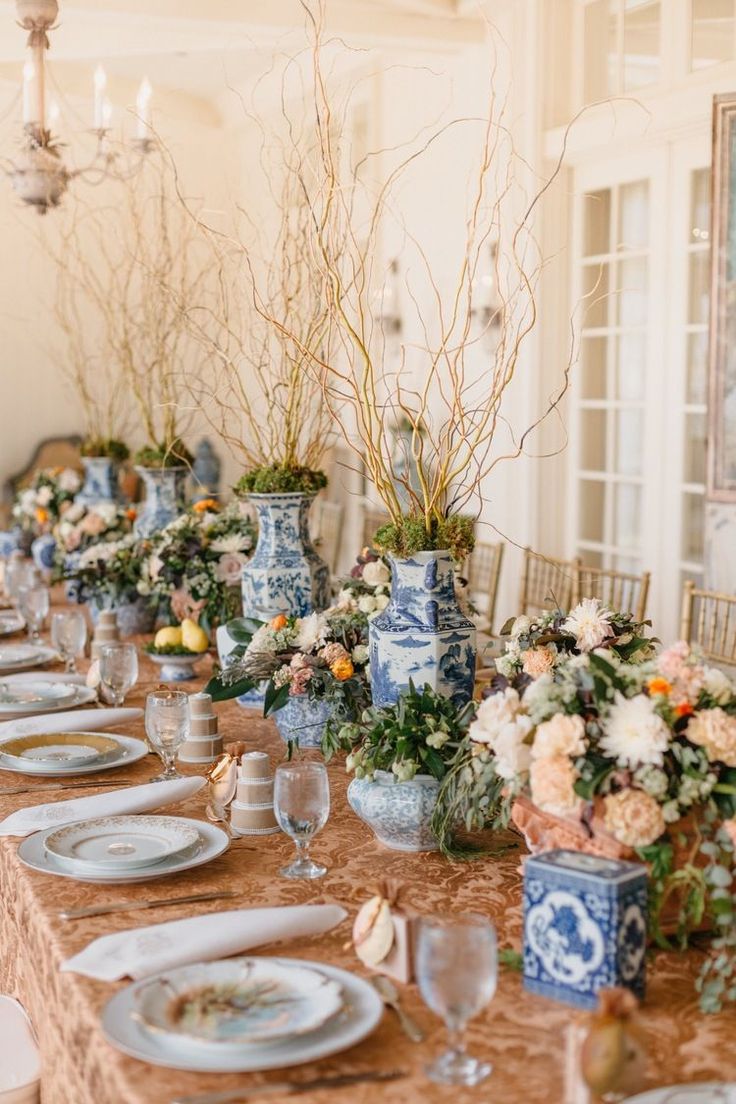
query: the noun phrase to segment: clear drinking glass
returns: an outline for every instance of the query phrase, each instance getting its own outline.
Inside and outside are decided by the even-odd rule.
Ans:
[[[84,615],[81,611],[71,610],[63,610],[52,613],[51,620],[51,641],[54,648],[58,651],[65,663],[65,669],[67,673],[76,673],[76,656],[83,652],[87,637],[87,623]]]
[[[31,642],[38,644],[41,640],[41,631],[49,612],[49,591],[47,587],[40,585],[22,586],[18,593],[18,608],[26,623],[28,635]]]
[[[423,999],[430,1009],[443,1018],[448,1032],[449,1048],[425,1070],[431,1080],[444,1084],[476,1085],[491,1073],[492,1066],[466,1054],[464,1038],[466,1023],[489,1003],[495,993],[497,981],[497,941],[494,927],[485,917],[470,914],[446,918],[432,917],[419,919],[415,959],[418,985]]]
[[[113,706],[117,707],[122,705],[126,694],[136,683],[138,676],[138,656],[136,646],[130,643],[116,643],[105,645],[100,652],[99,668],[101,685],[108,696]]]
[[[32,561],[20,557],[16,557],[10,560],[6,568],[5,585],[8,596],[18,606],[20,593],[23,588],[30,588],[43,584],[41,574]]]
[[[164,767],[164,772],[151,781],[160,781],[183,777],[173,764],[178,750],[188,737],[190,725],[188,695],[182,691],[159,690],[148,694],[146,701],[145,716],[146,733],[153,748],[162,760]]]
[[[327,821],[330,809],[330,796],[327,772],[324,764],[310,761],[299,761],[280,765],[276,768],[274,786],[274,812],[280,828],[295,841],[297,852],[296,861],[280,870],[281,875],[288,878],[311,879],[322,877],[327,871],[326,867],[312,861],[309,855],[309,848],[312,837],[322,829]]]

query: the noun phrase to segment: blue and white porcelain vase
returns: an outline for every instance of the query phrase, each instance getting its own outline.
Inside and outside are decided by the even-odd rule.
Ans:
[[[21,532],[19,528],[15,528],[11,530],[0,531],[0,559],[9,559],[12,555],[20,550],[20,540]]]
[[[476,648],[476,627],[460,609],[455,595],[453,561],[448,551],[424,551],[405,559],[391,557],[392,583],[390,604],[369,622],[370,667],[372,700],[375,706],[392,705],[411,682],[418,687],[428,685],[460,706],[471,700],[474,684]]]
[[[75,498],[75,502],[88,506],[93,506],[100,503],[115,503],[119,500],[118,477],[118,463],[109,457],[91,457],[81,457],[85,473],[85,479],[81,490]]]
[[[243,568],[242,583],[243,610],[244,616],[266,621],[280,614],[300,617],[327,608],[330,601],[330,575],[328,566],[318,555],[312,544],[308,527],[308,514],[314,496],[299,493],[281,494],[254,494],[247,496],[257,510],[259,530],[258,541],[254,555]]]
[[[187,467],[161,467],[151,468],[136,466],[135,470],[141,477],[145,486],[146,496],[137,516],[134,526],[136,536],[145,538],[163,529],[185,510],[185,487],[187,475]]]
[[[56,548],[56,541],[52,534],[43,534],[35,539],[31,546],[31,554],[35,565],[42,571],[47,572],[51,571],[54,565]]]
[[[285,742],[294,742],[300,748],[319,748],[332,710],[331,703],[322,699],[310,699],[305,693],[289,697],[285,705],[273,714],[279,734]]]
[[[394,850],[413,852],[439,850],[439,844],[430,826],[441,784],[431,775],[417,775],[409,781],[398,781],[391,772],[377,770],[372,780],[353,778],[347,790],[348,802],[353,810],[372,830],[380,842]]]

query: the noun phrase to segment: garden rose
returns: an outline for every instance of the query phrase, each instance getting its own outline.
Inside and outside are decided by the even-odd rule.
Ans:
[[[666,824],[660,805],[652,796],[637,789],[629,788],[614,794],[607,795],[604,800],[605,827],[619,842],[632,847],[643,847],[654,843],[665,831]]]
[[[530,649],[524,652],[522,659],[522,668],[525,674],[532,678],[536,678],[550,671],[554,665],[555,659],[555,652],[553,648],[549,646],[543,646]]]
[[[237,552],[229,552],[222,555],[215,569],[215,573],[218,580],[223,582],[228,586],[236,586],[240,583],[242,574],[242,568],[246,560],[245,556]]]
[[[354,673],[354,668],[351,660],[346,656],[331,664],[330,669],[334,677],[340,681],[344,681],[350,678]]]
[[[530,768],[530,788],[531,798],[535,805],[543,811],[558,816],[567,816],[578,812],[582,804],[582,799],[574,792],[574,784],[579,775],[570,759],[564,755],[553,755],[548,757],[532,760]]]
[[[362,574],[363,581],[370,586],[376,586],[388,583],[391,578],[390,570],[381,558],[376,560],[365,563]]]
[[[705,748],[709,760],[721,762],[730,767],[736,766],[736,718],[726,713],[718,706],[717,708],[702,710],[692,715],[686,730],[686,736],[692,743]]]
[[[321,658],[330,666],[341,659],[348,658],[348,654],[345,648],[339,642],[335,641],[328,644],[323,648],[320,654]]]
[[[537,726],[531,751],[532,759],[538,759],[554,756],[565,756],[573,757],[585,754],[587,747],[584,720],[578,715],[569,715],[558,713],[548,721]]]

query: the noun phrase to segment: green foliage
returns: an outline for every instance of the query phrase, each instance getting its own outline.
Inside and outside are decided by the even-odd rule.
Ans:
[[[244,474],[233,489],[238,496],[253,494],[269,494],[294,493],[315,494],[327,486],[327,477],[323,471],[310,469],[305,467],[287,467],[276,465],[254,469]]]
[[[154,642],[151,642],[144,646],[144,651],[150,655],[175,656],[189,656],[202,655],[203,653],[194,652],[180,644],[176,645],[172,644],[157,647]]]
[[[100,438],[87,438],[80,447],[80,454],[85,457],[106,457],[118,462],[126,461],[130,454],[128,447],[124,442],[113,438],[106,439]]]
[[[498,955],[499,964],[504,968],[520,973],[523,969],[523,955],[519,952],[515,951],[510,948],[499,948]]]
[[[148,444],[137,451],[134,457],[135,463],[140,466],[150,468],[172,468],[184,466],[191,466],[194,458],[181,440],[178,438],[169,443],[163,442],[159,444]]]
[[[454,515],[447,518],[432,516],[428,528],[425,517],[418,515],[403,516],[400,523],[390,522],[380,527],[374,537],[373,543],[380,552],[390,553],[400,558],[405,558],[421,551],[448,550],[457,563],[463,562],[472,550],[475,542],[474,531],[474,519],[465,515]]]

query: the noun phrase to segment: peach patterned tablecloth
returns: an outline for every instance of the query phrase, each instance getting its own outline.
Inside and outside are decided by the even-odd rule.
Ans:
[[[521,884],[518,849],[499,859],[486,858],[470,863],[451,863],[436,854],[404,854],[383,849],[350,810],[344,797],[348,781],[341,761],[330,766],[333,809],[327,826],[314,843],[314,855],[328,864],[329,874],[318,883],[298,884],[278,877],[277,870],[291,854],[293,844],[281,835],[236,842],[230,851],[206,867],[161,881],[136,886],[96,887],[28,871],[16,858],[18,840],[0,838],[0,991],[17,995],[28,1010],[38,1034],[44,1063],[42,1104],[166,1104],[177,1095],[252,1085],[282,1078],[281,1074],[201,1075],[165,1070],[125,1057],[106,1043],[98,1027],[101,1009],[117,987],[59,971],[59,963],[99,935],[152,922],[215,911],[222,908],[337,901],[350,911],[350,921],[325,936],[262,949],[326,962],[364,972],[346,944],[355,911],[381,877],[403,881],[407,900],[420,912],[445,914],[473,910],[493,918],[502,945],[519,946]],[[443,1042],[443,1028],[423,1005],[415,986],[402,994],[407,1007],[427,1030],[427,1042],[415,1046],[403,1036],[392,1013],[387,1012],[375,1033],[358,1047],[317,1064],[289,1071],[293,1079],[378,1068],[407,1070],[409,1077],[387,1086],[359,1085],[349,1090],[351,1104],[432,1104],[442,1102],[501,1101],[505,1104],[555,1104],[562,1101],[563,1030],[574,1013],[567,1007],[523,993],[519,975],[502,970],[497,995],[468,1032],[472,1050],[495,1064],[492,1078],[476,1090],[452,1090],[431,1084],[422,1075],[422,1066]],[[684,956],[659,954],[651,966],[645,1011],[651,1048],[650,1081],[652,1085],[713,1078],[736,1078],[736,1012],[706,1018],[698,1012],[693,982],[699,964],[696,952]],[[183,906],[62,923],[56,915],[61,908],[126,899],[173,896],[221,888],[240,889],[242,897],[231,902]],[[284,751],[273,724],[229,702],[218,707],[223,735],[280,758]],[[157,679],[152,665],[143,661],[140,682],[128,704],[140,704]],[[158,772],[160,762],[151,756],[124,773],[138,783]],[[327,1090],[300,1096],[306,1104],[341,1104],[347,1094]],[[33,801],[32,795],[0,798],[2,816]],[[201,795],[177,809],[184,815],[204,817],[204,802]],[[19,776],[0,771],[0,786],[19,782]],[[142,736],[141,724],[127,731]],[[54,800],[53,792],[38,799]]]

